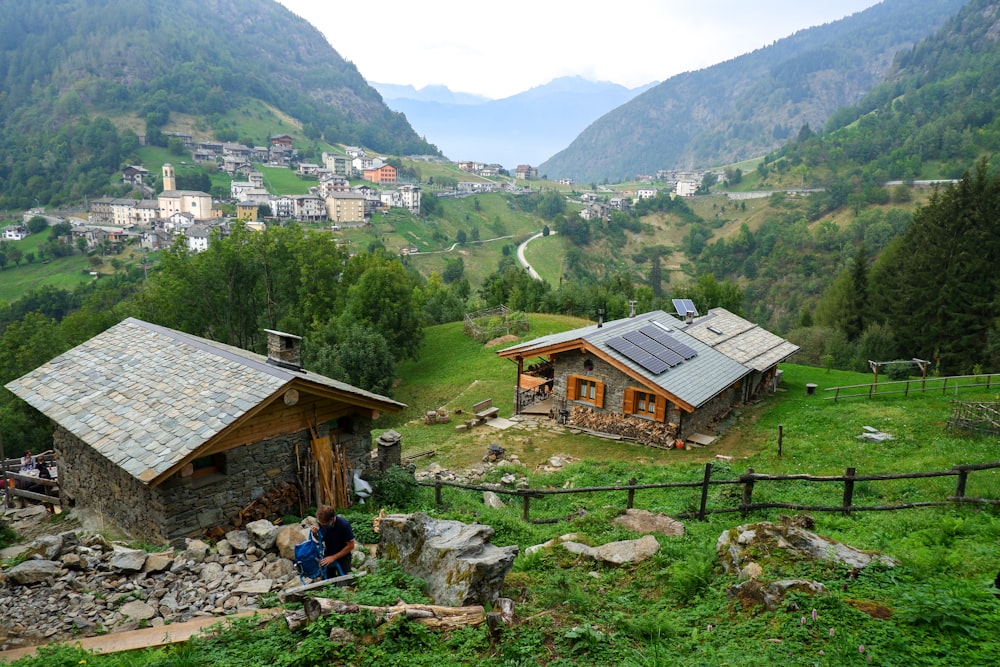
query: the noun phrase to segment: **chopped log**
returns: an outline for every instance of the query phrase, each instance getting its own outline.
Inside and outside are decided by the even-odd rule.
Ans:
[[[327,615],[357,613],[363,611],[374,612],[377,626],[398,618],[405,618],[432,628],[447,630],[479,625],[485,621],[485,611],[482,606],[450,607],[431,605],[398,603],[392,606],[377,606],[361,605],[338,600],[323,598],[304,598],[303,603],[303,610],[306,619],[310,622]],[[290,630],[303,627],[301,621],[293,611],[284,612]]]
[[[677,437],[677,426],[672,423],[662,423],[620,414],[597,412],[590,408],[575,405],[568,421],[569,425],[578,427],[586,430],[615,435],[632,440],[644,445],[664,449],[671,449]]]
[[[502,622],[506,625],[512,625],[515,619],[514,612],[514,602],[509,598],[498,598],[494,604],[494,608],[498,613],[499,611]]]

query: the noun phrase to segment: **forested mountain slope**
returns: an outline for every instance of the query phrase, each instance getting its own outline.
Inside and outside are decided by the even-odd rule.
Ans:
[[[862,173],[864,182],[877,183],[892,179],[916,179],[930,175],[958,179],[978,156],[1000,150],[1000,123],[996,111],[1000,105],[1000,2],[994,0],[972,0],[936,34],[900,55],[885,81],[854,106],[841,109],[832,115],[824,132],[786,146],[774,158],[785,158],[792,168],[801,165],[815,174]]]
[[[653,174],[657,169],[720,165],[765,154],[795,136],[804,124],[818,129],[840,107],[853,104],[880,82],[899,50],[908,48],[931,33],[964,4],[964,0],[945,0],[928,4],[919,0],[888,0],[837,22],[804,30],[767,47],[703,70],[676,75],[591,124],[571,145],[538,167],[552,178],[570,176],[582,182],[630,178],[639,173]]]
[[[226,135],[225,113],[256,99],[301,122],[305,136],[326,141],[364,145],[379,151],[397,154],[436,152],[434,148],[418,137],[402,115],[391,111],[351,64],[343,60],[315,28],[272,0],[35,0],[0,4],[0,140],[5,158],[0,166],[0,209],[61,203],[98,190],[135,144],[137,131],[155,144],[173,113],[193,114],[220,139],[237,140]],[[135,133],[121,128],[137,126]]]

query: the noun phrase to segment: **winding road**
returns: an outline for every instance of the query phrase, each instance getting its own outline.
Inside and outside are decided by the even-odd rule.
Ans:
[[[538,281],[542,281],[541,277],[527,261],[524,254],[526,247],[530,242],[543,236],[545,232],[539,232],[527,239],[518,246],[517,251],[517,258],[519,262],[526,270],[531,278]],[[548,235],[555,235],[556,231],[550,231]]]

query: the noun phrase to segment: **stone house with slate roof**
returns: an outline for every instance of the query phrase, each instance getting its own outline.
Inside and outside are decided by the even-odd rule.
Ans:
[[[550,380],[553,414],[569,414],[575,406],[587,407],[598,413],[611,413],[625,417],[674,424],[680,440],[704,431],[746,398],[745,385],[758,371],[688,332],[688,324],[662,311],[648,313],[541,337],[499,351],[498,355],[518,363],[518,398],[515,402],[515,413],[523,402],[520,395],[527,387],[536,386],[537,378],[525,378],[526,364],[546,367]]]
[[[371,464],[371,426],[381,412],[398,412],[406,405],[300,368],[299,337],[268,330],[268,357],[135,319],[129,318],[5,386],[51,419],[54,425],[54,447],[60,462],[60,490],[62,505],[89,507],[109,517],[134,538],[155,541],[202,535],[209,529],[229,522],[244,508],[271,489],[297,480],[300,462],[312,459],[313,432],[321,438],[328,435],[344,448],[349,468],[363,470]]]

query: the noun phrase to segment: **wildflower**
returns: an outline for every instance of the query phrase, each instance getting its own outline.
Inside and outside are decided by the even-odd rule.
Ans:
[[[800,621],[802,625],[805,625],[806,621],[806,617],[804,616],[802,616]]]
[[[829,630],[829,635],[830,637],[834,637],[835,633],[834,627],[833,629],[832,626]]]
[[[824,650],[822,649],[819,650],[819,655],[824,655]]]
[[[712,631],[713,627],[713,625],[712,624],[708,624],[707,627],[707,631],[710,632]]]
[[[818,614],[816,609],[814,608],[811,613],[812,619],[815,622],[817,620]]]
[[[865,649],[863,644],[861,644],[858,649],[859,651],[859,653],[863,654]]]

